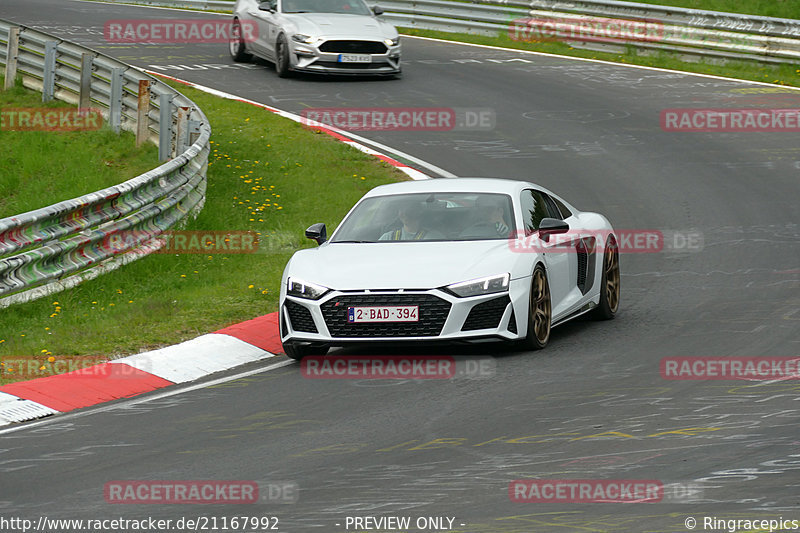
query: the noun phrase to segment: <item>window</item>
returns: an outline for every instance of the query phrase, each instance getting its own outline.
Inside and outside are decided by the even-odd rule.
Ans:
[[[558,208],[561,214],[561,220],[568,218],[573,215],[571,211],[562,201],[555,197],[551,197],[551,198]]]
[[[538,230],[540,223],[543,218],[550,217],[551,214],[542,193],[538,191],[530,189],[526,189],[521,196],[521,202],[523,222],[527,232],[531,233]]]
[[[548,207],[549,217],[561,220],[568,218],[572,213],[562,202],[551,196],[545,193],[541,193]]]

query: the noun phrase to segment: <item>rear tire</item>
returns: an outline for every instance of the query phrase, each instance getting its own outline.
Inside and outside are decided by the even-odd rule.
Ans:
[[[603,266],[600,289],[600,299],[598,307],[593,311],[593,318],[600,320],[609,320],[614,318],[619,307],[620,295],[620,283],[619,250],[616,241],[613,236],[610,236],[606,242],[605,250],[603,260]]]
[[[246,48],[241,33],[241,25],[238,19],[234,19],[232,23],[232,29],[231,38],[229,42],[229,52],[234,61],[239,62],[247,62],[252,59],[252,55],[246,52]]]
[[[286,78],[291,75],[290,64],[289,51],[285,36],[281,33],[276,42],[276,52],[275,67],[278,77],[282,78]]]
[[[527,337],[520,343],[523,348],[529,350],[539,350],[545,348],[549,341],[552,315],[551,310],[551,299],[548,280],[544,267],[540,264],[535,267],[532,277],[529,302]]]

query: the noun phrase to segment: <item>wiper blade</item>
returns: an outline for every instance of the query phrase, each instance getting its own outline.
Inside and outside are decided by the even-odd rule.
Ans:
[[[333,243],[373,243],[377,241],[359,240],[338,240],[336,241],[330,241]]]

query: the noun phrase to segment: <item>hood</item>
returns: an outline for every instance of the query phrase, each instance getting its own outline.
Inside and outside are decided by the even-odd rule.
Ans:
[[[382,40],[396,37],[397,33],[393,26],[370,16],[358,15],[323,13],[304,13],[302,14],[285,14],[284,16],[293,22],[298,33],[328,38],[345,38],[361,40]]]
[[[512,253],[506,240],[492,241],[445,242],[343,243],[327,243],[318,248],[302,250],[294,255],[287,266],[286,275],[295,276],[303,280],[339,290],[415,288],[420,289],[430,289],[476,278],[508,272],[515,278],[531,275],[532,254]]]

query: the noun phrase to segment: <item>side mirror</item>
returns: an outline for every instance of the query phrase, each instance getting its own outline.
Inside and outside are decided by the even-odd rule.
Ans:
[[[376,5],[372,7],[372,10],[375,15],[382,15],[384,12],[383,8],[378,5]]]
[[[307,238],[315,240],[319,245],[323,244],[327,239],[327,231],[325,223],[316,223],[311,226],[305,230],[305,235]]]
[[[258,5],[259,10],[266,11],[273,13],[276,11],[276,4],[274,4],[270,1],[263,1],[265,2],[260,2]]]
[[[553,218],[543,218],[539,225],[539,237],[546,242],[549,241],[549,235],[554,234],[562,234],[569,231],[569,224],[565,221]]]

